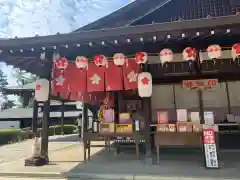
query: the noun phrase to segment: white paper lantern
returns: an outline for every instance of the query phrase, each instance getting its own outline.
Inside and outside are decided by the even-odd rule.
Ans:
[[[220,58],[222,54],[222,50],[220,46],[216,44],[212,45],[210,45],[207,49],[207,53],[209,58],[212,59],[216,59]]]
[[[82,56],[77,56],[75,62],[77,68],[84,69],[88,69],[88,59],[86,57]]]
[[[196,52],[195,48],[189,47],[188,47],[184,49],[182,54],[183,56],[183,60],[188,61],[192,60],[193,62],[196,58]]]
[[[143,64],[147,63],[148,57],[147,53],[145,52],[137,52],[135,58],[136,63],[139,64]]]
[[[57,59],[55,63],[55,64],[58,69],[65,70],[68,66],[68,60],[64,57],[60,57],[62,58]]]
[[[103,55],[98,55],[94,57],[94,63],[97,64],[95,65],[99,67],[102,66],[107,66],[108,64],[107,58]]]
[[[48,100],[49,96],[49,81],[46,79],[39,79],[36,81],[35,92],[35,97],[36,101],[43,102]]]
[[[150,97],[152,94],[152,75],[150,73],[146,72],[143,72],[139,74],[138,77],[138,92],[140,97]]]
[[[166,48],[161,50],[159,56],[160,54],[160,60],[162,64],[167,63],[165,62],[169,62],[173,60],[173,53],[171,49],[168,49]]]
[[[238,57],[240,56],[240,43],[237,43],[233,45],[232,48],[232,57],[234,60]]]
[[[114,53],[113,60],[114,64],[117,66],[123,66],[126,60],[126,58],[124,54],[120,53],[116,53],[115,55]]]

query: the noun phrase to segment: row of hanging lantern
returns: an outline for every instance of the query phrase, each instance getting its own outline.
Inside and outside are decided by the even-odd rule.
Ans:
[[[217,59],[221,57],[222,53],[222,49],[219,45],[215,44],[216,45],[211,45],[206,49],[207,54],[210,59]],[[161,50],[159,54],[160,60],[162,64],[173,61],[173,53],[171,49],[166,48]],[[191,47],[188,47],[183,50],[182,55],[184,61],[194,61],[196,58],[197,54],[196,49]],[[117,66],[123,66],[124,64],[128,65],[128,59],[124,54],[120,53],[116,53],[113,57],[113,63]],[[58,53],[54,58],[56,67],[62,70],[66,69],[68,65],[68,61],[65,57],[60,57]],[[76,67],[82,69],[88,69],[88,67],[89,59],[83,56],[78,56],[75,61]],[[98,55],[94,57],[94,63],[99,67],[108,67],[108,59],[106,56],[102,55]],[[147,63],[148,58],[148,54],[145,52],[137,52],[135,56],[135,60],[137,64],[143,64]],[[232,58],[235,59],[240,56],[240,43],[239,43],[232,45]]]

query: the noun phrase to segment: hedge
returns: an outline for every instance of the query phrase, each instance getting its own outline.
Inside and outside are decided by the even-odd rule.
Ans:
[[[49,136],[56,135],[60,135],[61,133],[61,126],[59,125],[55,125],[57,126],[50,126],[49,129],[49,133],[48,131]],[[77,126],[73,125],[64,125],[63,130],[64,134],[73,134],[74,132],[77,128]]]
[[[0,130],[0,145],[7,144],[20,141],[24,140],[28,138],[28,133],[20,130],[18,129],[9,129],[5,130]]]
[[[7,144],[15,142],[18,142],[26,139],[30,139],[33,138],[33,134],[30,130],[26,131],[23,131],[19,129],[8,129],[4,130],[0,130],[0,145]],[[50,126],[49,129],[49,136],[56,135],[60,135],[61,133],[61,126],[59,125],[55,126]],[[64,125],[63,132],[64,130],[64,134],[73,134],[74,132],[77,128],[77,126],[71,125]],[[41,129],[38,130],[41,131]]]

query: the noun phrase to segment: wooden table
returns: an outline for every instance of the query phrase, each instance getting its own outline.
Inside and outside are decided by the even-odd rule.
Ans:
[[[83,136],[84,146],[84,161],[90,160],[90,153],[91,145],[91,141],[96,140],[100,138],[104,138],[105,144],[105,149],[106,151],[110,151],[110,142],[112,138],[123,137],[129,137],[133,139],[135,143],[136,151],[137,158],[139,158],[140,154],[139,149],[139,145],[142,139],[146,139],[145,138],[144,134],[139,132],[131,133],[116,133],[112,132],[106,133],[99,133],[85,132]],[[87,152],[88,150],[88,154]]]
[[[196,148],[202,148],[202,132],[157,132],[154,137],[154,141],[157,153],[157,163],[161,162],[160,161],[159,152],[161,146],[168,147],[177,147]]]

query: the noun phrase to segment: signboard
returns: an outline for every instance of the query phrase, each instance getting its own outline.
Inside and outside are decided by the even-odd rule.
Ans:
[[[157,114],[157,123],[160,124],[168,124],[168,112],[166,111],[158,111]]]
[[[183,83],[183,87],[189,89],[212,89],[216,87],[218,83],[218,80],[216,79],[202,79],[198,80],[184,80]]]
[[[203,124],[207,124],[210,125],[214,124],[214,115],[212,111],[204,111],[204,119],[205,123]]]
[[[192,123],[196,124],[200,124],[200,116],[199,112],[190,112],[190,119]]]
[[[188,121],[187,110],[185,109],[177,109],[177,121],[180,122],[187,122]]]
[[[206,168],[219,168],[219,164],[218,161],[216,145],[215,140],[215,135],[214,130],[213,128],[209,128],[207,129],[203,129],[203,141],[204,145],[205,159],[205,164]]]

